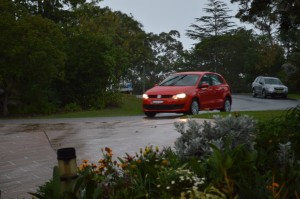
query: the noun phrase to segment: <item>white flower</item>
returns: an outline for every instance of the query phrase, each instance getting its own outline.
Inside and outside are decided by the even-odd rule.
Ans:
[[[167,186],[166,188],[167,190],[170,189],[170,186]]]
[[[175,183],[174,179],[172,182],[171,180],[171,184],[175,184]]]

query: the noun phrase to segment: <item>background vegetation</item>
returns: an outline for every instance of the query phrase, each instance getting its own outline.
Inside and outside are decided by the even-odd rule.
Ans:
[[[0,115],[17,114],[47,114],[70,110],[75,108],[79,110],[100,110],[106,107],[116,106],[120,101],[116,93],[121,83],[130,82],[134,85],[134,94],[141,94],[170,73],[175,71],[204,70],[219,72],[226,78],[231,87],[233,92],[249,92],[251,83],[257,75],[279,76],[289,87],[290,92],[299,92],[300,78],[299,23],[299,2],[295,0],[290,1],[286,0],[264,1],[254,0],[250,1],[232,0],[231,2],[239,4],[239,12],[235,15],[243,22],[251,23],[255,26],[255,30],[248,30],[233,23],[227,5],[217,0],[208,0],[205,15],[195,19],[186,33],[190,38],[195,40],[195,44],[191,49],[185,50],[179,40],[180,34],[176,29],[166,33],[155,34],[145,32],[141,23],[130,16],[120,12],[114,12],[109,8],[100,6],[101,0],[90,1],[80,0],[58,0],[52,1],[30,0],[0,0]]]

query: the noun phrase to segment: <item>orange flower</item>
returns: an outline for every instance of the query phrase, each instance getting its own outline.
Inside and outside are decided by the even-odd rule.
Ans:
[[[84,163],[82,164],[81,164],[79,168],[80,170],[84,170],[88,165],[89,164]]]
[[[98,166],[98,171],[100,171],[100,172],[106,167],[102,165],[100,166]]]
[[[84,159],[82,162],[85,164],[89,163],[88,162],[88,160]]]
[[[279,184],[275,182],[273,182],[272,185],[272,187],[277,187],[278,189],[279,185]]]
[[[164,159],[162,162],[162,164],[167,166],[169,163],[169,161]]]
[[[130,168],[133,169],[137,168],[137,166],[135,165],[130,165]]]
[[[125,162],[124,164],[120,164],[120,166],[123,170],[124,169],[128,166],[127,165]]]
[[[112,153],[112,149],[108,148],[110,147],[105,147],[105,151],[109,154]]]

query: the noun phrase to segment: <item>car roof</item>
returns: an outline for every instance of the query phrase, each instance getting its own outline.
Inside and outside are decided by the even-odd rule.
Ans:
[[[209,74],[207,73],[212,74],[217,74],[217,73],[206,71],[189,71],[185,72],[177,72],[172,74],[193,74],[200,75]]]
[[[263,78],[267,78],[276,79],[280,79],[276,77],[264,76],[260,76]]]

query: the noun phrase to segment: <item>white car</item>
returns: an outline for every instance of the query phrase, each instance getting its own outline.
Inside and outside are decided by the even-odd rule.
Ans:
[[[253,97],[256,97],[257,95],[261,95],[262,97],[267,98],[268,96],[275,97],[280,96],[278,97],[286,98],[288,94],[288,87],[284,85],[283,84],[280,80],[279,78],[273,77],[258,76],[254,81],[252,84],[252,93]]]

